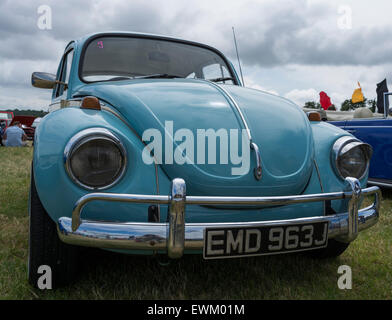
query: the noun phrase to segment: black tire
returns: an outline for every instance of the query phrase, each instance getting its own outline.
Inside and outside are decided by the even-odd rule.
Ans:
[[[77,255],[78,247],[72,246],[64,243],[59,239],[55,222],[51,219],[40,201],[35,185],[33,169],[31,171],[31,182],[29,200],[29,241],[28,264],[28,280],[31,285],[38,288],[38,280],[44,273],[38,273],[39,267],[45,265],[51,267],[52,281],[52,289],[67,285],[73,281],[77,268]]]
[[[328,239],[328,243],[327,247],[320,249],[312,250],[308,252],[308,255],[314,258],[321,259],[332,258],[340,256],[348,247],[350,243],[345,243],[337,241],[333,239],[330,239],[329,241]]]

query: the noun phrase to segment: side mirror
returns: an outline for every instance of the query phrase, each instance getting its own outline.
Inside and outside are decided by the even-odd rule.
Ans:
[[[34,87],[47,89],[51,89],[55,86],[56,82],[56,76],[53,74],[42,72],[33,72],[31,79],[32,84]]]

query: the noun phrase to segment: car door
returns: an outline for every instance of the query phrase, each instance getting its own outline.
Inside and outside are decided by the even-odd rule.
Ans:
[[[373,155],[370,162],[369,180],[376,180],[379,182],[392,183],[392,119],[354,119],[346,121],[345,130],[349,132],[362,141],[371,145],[373,149]]]
[[[328,123],[332,124],[341,128],[341,129],[345,129],[346,123],[348,121],[344,120],[342,121],[328,121]]]

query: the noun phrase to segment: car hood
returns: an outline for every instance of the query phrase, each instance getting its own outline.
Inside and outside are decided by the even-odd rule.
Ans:
[[[170,153],[163,145],[162,168],[170,179],[181,177],[187,182],[187,194],[198,195],[289,195],[302,193],[309,181],[312,170],[314,151],[312,134],[309,122],[302,110],[290,101],[261,91],[232,85],[222,85],[223,90],[208,81],[181,79],[145,79],[139,80],[104,82],[83,85],[73,96],[93,95],[113,106],[126,120],[140,137],[146,130],[154,128],[160,132],[163,144],[172,145],[174,150],[185,140],[181,133],[193,133],[194,156],[192,164],[180,164],[175,160],[171,163],[165,159]],[[231,137],[230,130],[238,130],[238,151],[235,155],[241,156],[241,150],[249,151],[250,161],[249,170],[238,175],[233,175],[233,169],[241,166],[230,155],[234,148],[222,149],[223,159],[220,158],[220,139],[216,143],[216,164],[211,164],[214,159],[208,159],[211,153],[207,150],[210,142],[205,139],[205,146],[199,145],[197,133],[201,129],[225,130],[229,138],[226,146],[230,146]],[[231,99],[235,101],[248,125],[252,136],[252,141],[259,146],[263,173],[260,181],[256,179],[253,172],[256,165],[255,151],[249,149],[249,140],[241,140],[241,130],[244,126],[240,116]],[[178,134],[178,141],[174,143],[170,134],[170,122],[173,126],[173,132]],[[228,154],[228,159],[226,164],[224,153]],[[199,151],[204,149],[205,157]],[[186,155],[191,157],[187,150]]]

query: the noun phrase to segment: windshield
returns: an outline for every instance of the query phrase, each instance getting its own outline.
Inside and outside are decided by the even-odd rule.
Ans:
[[[221,56],[209,49],[193,45],[166,40],[145,38],[119,37],[105,37],[97,38],[90,42],[85,50],[81,70],[81,79],[87,82],[117,80],[132,78],[194,78],[205,79],[218,82],[233,84],[235,81],[229,67]]]
[[[11,113],[1,112],[0,113],[0,120],[9,120],[11,119],[12,121],[12,117]]]

